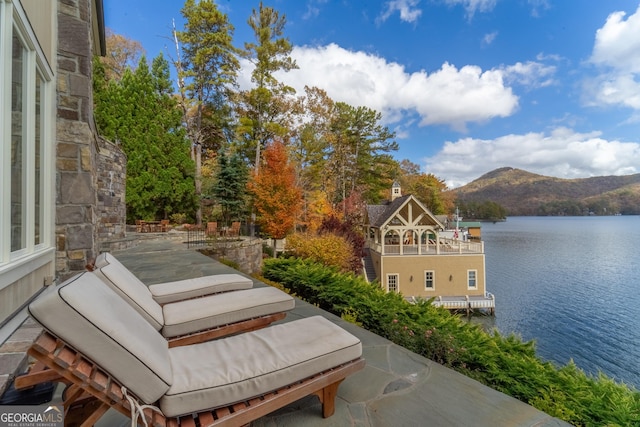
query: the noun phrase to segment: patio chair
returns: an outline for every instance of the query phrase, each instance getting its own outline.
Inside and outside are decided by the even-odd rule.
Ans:
[[[111,254],[103,253],[96,260],[90,273],[101,279],[101,283],[115,291],[118,295],[145,318],[155,330],[160,332],[172,347],[196,343],[265,327],[276,321],[284,319],[287,312],[295,307],[295,301],[291,296],[273,287],[251,288],[254,282],[238,274],[225,274],[154,285],[152,291]],[[15,385],[16,389],[24,389],[53,379],[56,375],[37,363],[24,375],[16,379]]]
[[[229,227],[228,235],[231,237],[237,237],[239,236],[240,228],[240,222],[232,222],[232,224],[230,228]]]
[[[91,271],[100,270],[101,275],[109,282],[114,280],[130,282],[131,286],[148,290],[155,301],[162,305],[168,303],[219,293],[253,288],[253,280],[236,273],[226,274],[219,274],[162,283],[147,286],[124,266],[115,256],[107,252],[99,254],[92,264],[88,265],[87,269]]]
[[[59,286],[45,292],[29,305],[29,314],[46,329],[29,350],[30,355],[57,373],[70,385],[65,394],[65,422],[77,425],[93,425],[110,407],[131,418],[136,425],[140,416],[151,426],[191,426],[244,425],[305,396],[316,395],[321,399],[323,417],[333,415],[338,386],[346,377],[364,367],[361,343],[357,338],[321,316],[311,317],[213,341],[173,348],[169,348],[165,339],[135,310],[94,275],[87,272],[75,276]]]
[[[283,319],[288,311],[295,307],[295,301],[289,294],[271,286],[245,289],[246,281],[253,282],[238,274],[222,275],[214,275],[200,278],[154,285],[148,287],[110,254],[104,253],[96,259],[94,274],[139,313],[158,331],[168,340],[170,347],[208,340],[235,333],[264,327],[277,320]],[[217,290],[225,290],[230,292],[212,293]],[[203,290],[209,291],[203,295]]]
[[[217,237],[218,233],[217,226],[217,222],[208,222],[207,225],[206,232],[206,236],[209,237]]]

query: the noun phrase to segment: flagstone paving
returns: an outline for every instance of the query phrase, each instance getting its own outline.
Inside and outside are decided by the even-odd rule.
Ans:
[[[365,369],[347,378],[339,387],[335,415],[326,419],[322,419],[319,401],[314,397],[305,398],[252,423],[255,427],[288,426],[452,426],[527,426],[545,427],[570,425],[517,400],[483,385],[478,382],[396,345],[385,339],[298,299],[295,308],[284,321],[288,321],[320,314],[344,328],[361,339],[367,365]],[[212,274],[227,273],[236,271],[176,241],[157,240],[141,242],[137,247],[113,253],[126,267],[148,284]],[[100,426],[129,425],[128,420],[118,414],[107,414]],[[256,280],[254,286],[267,286]]]
[[[383,338],[296,298],[296,308],[287,315],[284,322],[316,315],[322,315],[360,338],[363,344],[363,355],[367,363],[365,369],[347,378],[340,386],[336,401],[336,412],[331,418],[322,419],[320,403],[316,397],[304,398],[252,423],[254,427],[341,426],[371,427],[402,426],[478,426],[549,427],[570,425],[511,397],[483,385],[478,382],[396,345]],[[159,239],[141,241],[136,247],[112,252],[122,263],[147,284],[237,271],[194,250],[179,241]],[[130,420],[111,410],[95,425],[103,427],[130,426]],[[256,287],[267,285],[254,279]],[[59,399],[59,388],[54,400]]]

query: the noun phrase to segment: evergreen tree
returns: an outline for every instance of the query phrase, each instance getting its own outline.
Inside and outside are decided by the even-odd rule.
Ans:
[[[224,150],[220,150],[218,157],[218,163],[217,178],[212,190],[214,199],[221,208],[223,223],[228,226],[232,221],[241,219],[246,209],[246,186],[248,179],[248,170],[239,155],[235,153],[228,157]]]
[[[195,191],[199,199],[202,190],[201,173],[202,151],[207,148],[215,150],[225,145],[225,138],[233,133],[231,119],[230,99],[239,68],[236,49],[232,46],[233,27],[225,14],[221,12],[213,1],[207,0],[198,1],[186,0],[182,12],[186,22],[184,31],[176,32],[177,39],[182,43],[183,57],[176,64],[183,110],[183,117],[192,146],[192,157],[196,164]],[[201,224],[201,210],[199,204],[195,221]]]
[[[390,153],[398,149],[398,144],[393,139],[396,135],[378,123],[383,119],[380,113],[366,107],[353,107],[345,103],[337,102],[335,106],[330,127],[330,133],[327,138],[329,145],[329,160],[328,169],[333,180],[332,187],[334,204],[345,200],[353,191],[361,191],[365,200],[372,202],[379,201],[383,190],[390,188],[392,181],[392,173],[396,165]]]
[[[195,168],[189,157],[189,145],[182,126],[182,115],[175,101],[170,94],[171,83],[169,79],[168,64],[161,54],[153,61],[153,73],[149,69],[146,57],[142,57],[135,71],[127,69],[119,82],[112,80],[105,82],[102,68],[97,66],[95,82],[96,121],[103,137],[121,143],[127,158],[126,199],[128,221],[132,222],[136,219],[151,219],[166,218],[172,213],[194,214],[195,205],[193,173]]]
[[[260,169],[261,149],[269,142],[275,139],[286,140],[291,131],[293,115],[296,111],[296,102],[291,96],[295,93],[294,89],[279,82],[274,75],[277,71],[288,71],[298,68],[295,62],[290,56],[292,45],[283,35],[286,17],[270,7],[266,7],[260,2],[258,10],[254,9],[248,23],[255,35],[256,43],[245,43],[244,57],[254,64],[251,81],[256,85],[253,89],[241,92],[238,97],[237,114],[239,118],[237,133],[240,140],[239,148],[248,161],[253,161],[256,172]]]

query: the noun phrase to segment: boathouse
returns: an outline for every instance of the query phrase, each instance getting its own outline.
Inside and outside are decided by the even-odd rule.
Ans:
[[[466,312],[481,311],[493,314],[495,307],[494,297],[486,289],[484,242],[442,237],[440,233],[445,229],[444,225],[418,200],[412,195],[403,195],[399,183],[394,183],[391,192],[391,200],[384,204],[367,206],[365,218],[365,267],[367,279],[371,281],[377,280],[382,288],[388,292],[398,292],[410,301],[433,298],[433,304],[453,310]]]

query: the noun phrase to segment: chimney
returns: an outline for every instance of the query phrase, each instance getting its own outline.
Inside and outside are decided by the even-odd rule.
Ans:
[[[395,200],[397,198],[402,196],[400,184],[396,181],[394,181],[391,191],[391,201]]]

